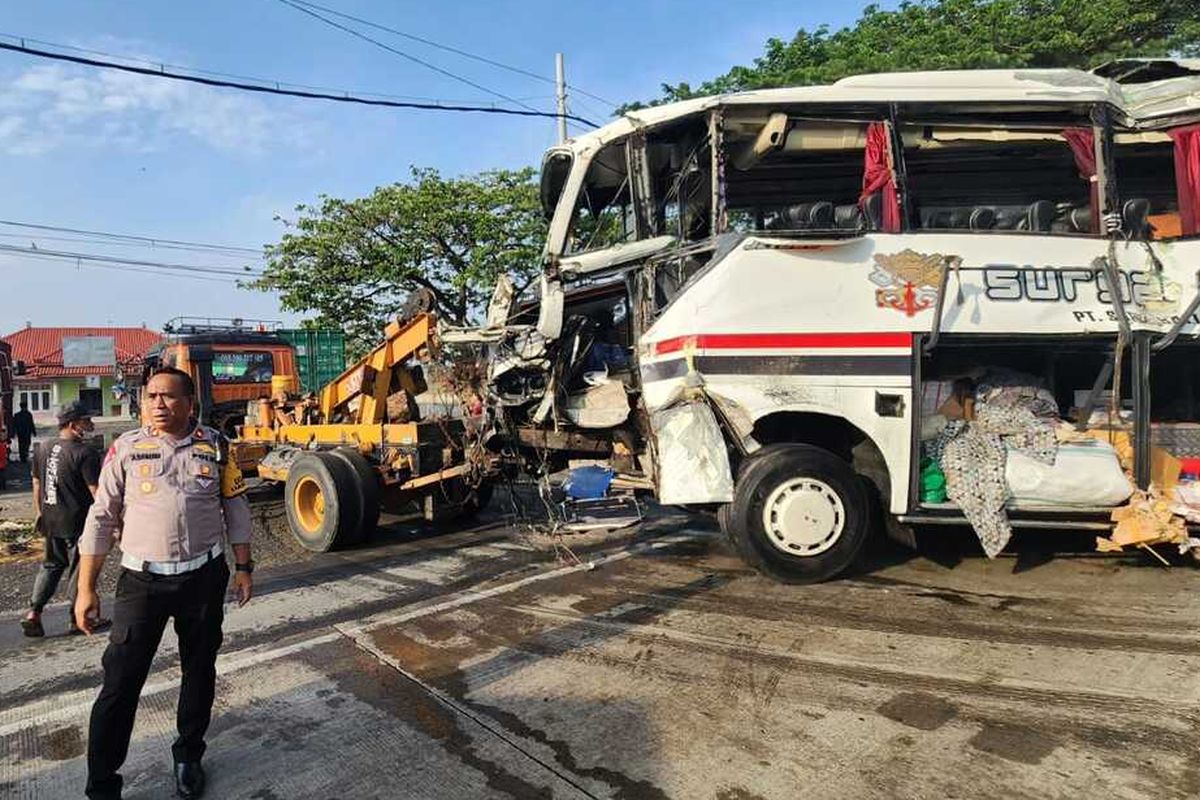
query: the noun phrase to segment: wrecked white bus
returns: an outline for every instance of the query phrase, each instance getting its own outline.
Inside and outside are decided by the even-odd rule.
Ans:
[[[514,301],[507,286],[498,287],[485,330],[464,337],[491,341],[489,397],[496,414],[493,446],[543,468],[560,468],[573,459],[604,459],[617,474],[652,487],[658,501],[713,511],[747,563],[790,582],[822,580],[843,572],[877,531],[903,538],[909,525],[970,522],[990,556],[1002,548],[1012,527],[1112,529],[1111,514],[1138,490],[1162,492],[1154,462],[1158,455],[1200,456],[1200,294],[1200,62],[1120,61],[1095,70],[972,71],[867,75],[824,86],[757,91],[688,101],[634,112],[546,153],[540,192],[551,224],[536,302]]]

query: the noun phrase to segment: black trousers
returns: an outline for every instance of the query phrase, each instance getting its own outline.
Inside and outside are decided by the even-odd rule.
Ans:
[[[118,771],[126,758],[140,695],[169,617],[173,618],[179,645],[182,676],[177,711],[177,737],[171,749],[176,762],[200,760],[205,750],[204,737],[210,723],[216,680],[215,659],[222,640],[223,604],[230,574],[224,558],[219,558],[192,572],[176,576],[162,576],[123,569],[118,580],[110,642],[103,656],[104,683],[92,709],[89,728],[87,797],[92,798],[119,798],[123,781]]]
[[[51,536],[44,536],[44,556],[36,577],[30,603],[31,609],[40,614],[57,589],[65,572],[68,584],[67,594],[70,605],[69,614],[74,615],[74,602],[77,592],[77,577],[79,558],[76,538],[66,538]]]
[[[18,434],[18,448],[19,460],[23,463],[27,462],[29,453],[31,446],[31,435],[22,436]]]

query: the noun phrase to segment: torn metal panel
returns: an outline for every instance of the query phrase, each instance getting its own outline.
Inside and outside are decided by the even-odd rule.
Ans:
[[[438,337],[441,342],[447,344],[492,344],[500,342],[512,333],[513,328],[482,328],[439,326]]]
[[[540,294],[539,315],[536,327],[537,331],[548,340],[556,340],[562,331],[564,300],[564,290],[560,281],[551,279],[544,274],[540,281]]]
[[[632,111],[596,130],[573,138],[567,146],[585,163],[600,147],[636,132],[645,133],[719,107],[735,110],[748,124],[763,125],[780,106],[839,103],[895,103],[999,104],[1059,102],[1078,104],[1109,104],[1137,127],[1152,120],[1200,111],[1200,74],[1196,74],[1195,60],[1176,59],[1180,68],[1172,77],[1140,83],[1122,83],[1103,72],[1091,73],[1073,69],[955,70],[876,74],[847,77],[831,85],[764,89],[691,99]],[[553,239],[556,246],[565,235],[568,210],[564,207],[561,221],[556,214],[555,224],[562,228]],[[587,164],[581,163],[574,170],[581,182]],[[552,245],[550,252],[561,252]]]
[[[602,250],[575,255],[560,261],[560,270],[564,277],[576,277],[606,270],[646,258],[670,247],[676,240],[674,236],[664,235],[642,240],[631,242]]]
[[[511,280],[507,275],[501,274],[498,279],[487,311],[486,324],[487,328],[494,328],[504,326],[508,320],[515,291]]]
[[[631,180],[631,190],[633,199],[635,238],[639,240],[647,238],[655,232],[655,220],[656,214],[653,184],[646,149],[646,140],[644,136],[637,134],[631,136],[627,144],[627,172]]]
[[[709,120],[710,186],[711,195],[709,203],[710,218],[709,223],[709,235],[724,233],[727,221],[725,166],[727,157],[725,152],[724,131],[724,111],[721,106],[710,111]]]
[[[674,406],[651,414],[651,424],[657,444],[658,500],[665,504],[697,504],[730,502],[733,497],[733,479],[725,443],[715,415],[707,403],[701,400]]]
[[[624,385],[618,380],[610,380],[588,387],[582,391],[568,396],[564,404],[563,413],[568,420],[581,428],[592,429],[601,429],[614,427],[624,422],[630,415],[630,406]]]
[[[788,140],[789,119],[787,114],[782,112],[775,112],[768,117],[766,122],[760,129],[755,139],[742,145],[732,156],[732,162],[737,169],[748,170],[767,155],[783,148]]]
[[[761,446],[753,439],[754,420],[747,410],[735,401],[718,393],[706,388],[704,393],[716,406],[720,414],[724,417],[724,421],[731,431],[740,441],[741,448],[747,452],[752,452]]]
[[[554,407],[554,397],[556,390],[556,382],[552,376],[546,386],[546,390],[541,400],[531,418],[536,424],[540,425],[544,423],[549,419]]]
[[[606,455],[612,452],[612,444],[607,434],[528,428],[518,428],[517,433],[518,441],[523,445],[545,450],[561,450]]]

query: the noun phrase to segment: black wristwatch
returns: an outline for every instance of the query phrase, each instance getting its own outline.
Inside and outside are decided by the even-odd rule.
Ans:
[[[253,573],[255,564],[256,563],[252,560],[245,563],[235,563],[235,570],[239,572]]]

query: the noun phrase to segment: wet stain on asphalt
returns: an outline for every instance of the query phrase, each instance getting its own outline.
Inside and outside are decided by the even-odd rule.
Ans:
[[[321,658],[318,665],[314,653],[304,653],[300,657],[328,674],[341,690],[384,713],[407,722],[426,736],[439,742],[446,752],[483,776],[488,787],[505,795],[522,800],[549,800],[553,795],[549,787],[535,785],[476,752],[476,744],[460,725],[460,716],[419,686],[368,654],[356,649],[339,651],[332,659]]]
[[[1033,765],[1040,764],[1042,760],[1057,748],[1058,742],[1030,728],[1000,723],[984,723],[983,727],[970,741],[971,746],[978,750],[995,755],[1010,761]]]
[[[1038,602],[1035,598],[989,593],[944,589],[933,589],[927,585],[883,575],[862,575],[854,578],[852,582],[865,585],[888,587],[907,591],[918,597],[928,597],[959,605],[980,605],[1005,610],[1019,604],[1034,603]]]
[[[518,616],[502,613],[490,618],[487,627],[474,632],[475,641],[461,648],[432,646],[416,640],[396,629],[374,632],[374,638],[377,644],[423,680],[452,696],[472,711],[491,718],[513,734],[549,748],[554,756],[555,762],[572,774],[602,782],[616,790],[610,796],[619,800],[664,800],[669,796],[651,782],[632,778],[616,770],[600,766],[584,766],[572,751],[570,744],[528,724],[517,715],[505,709],[468,699],[467,679],[459,668],[460,660],[468,655],[517,644],[527,647],[531,646],[529,625]],[[502,652],[497,658],[512,658],[514,654]],[[489,670],[486,664],[472,667],[485,672]]]
[[[766,800],[762,796],[747,789],[741,786],[720,788],[714,797],[714,800]]]
[[[545,732],[528,725],[516,715],[506,710],[480,703],[464,701],[470,707],[495,719],[508,730],[515,734],[539,743],[551,749],[557,762],[572,773],[602,782],[612,787],[616,791],[611,796],[616,800],[666,800],[670,797],[660,788],[649,781],[634,779],[619,771],[599,766],[585,767],[576,759],[568,742],[552,738]]]
[[[1190,626],[1159,620],[1151,633],[1144,625],[1119,618],[1105,619],[1089,609],[1089,618],[1108,629],[1074,630],[1079,613],[1070,607],[1055,608],[1044,602],[1010,596],[942,591],[959,599],[931,598],[954,608],[935,612],[938,635],[1005,643],[1160,653],[1164,652],[1190,656],[1196,653],[1196,644],[1184,638],[1192,634]],[[894,633],[929,635],[931,624],[928,616],[891,597],[885,603],[871,597],[828,596],[822,587],[801,594],[781,590],[778,586],[764,585],[762,591],[748,592],[743,584],[737,584],[734,591],[696,595],[687,600],[692,610],[742,617],[749,621],[772,621],[789,617],[803,618],[817,624]],[[574,608],[585,614],[622,602],[669,609],[678,601],[657,588],[648,591],[640,576],[617,575],[601,591],[575,603]],[[869,589],[899,586],[917,586],[908,582],[867,575],[845,583]],[[921,600],[929,591],[904,591],[904,595]],[[1057,612],[1058,623],[1047,629],[1048,612]],[[999,613],[1012,614],[1013,619],[996,619]]]
[[[29,760],[64,761],[83,755],[86,749],[81,728],[74,726],[69,726],[38,734],[37,728],[30,728],[0,737],[0,756],[14,757],[19,762]],[[0,797],[7,797],[7,794],[0,793]]]
[[[76,726],[70,726],[52,731],[40,737],[39,746],[39,754],[48,761],[63,761],[81,756],[86,751],[80,729]]]
[[[437,557],[459,553],[460,544],[440,546],[432,545],[419,551],[382,556],[365,552],[357,560],[343,555],[321,566],[307,565],[295,575],[283,575],[264,580],[262,587],[254,587],[257,598],[301,587],[313,588],[352,579],[367,569],[376,576],[387,568],[418,565]],[[389,596],[301,619],[282,620],[268,627],[236,632],[227,632],[222,650],[226,652],[276,642],[281,635],[294,636],[396,609],[398,596]],[[451,574],[444,584],[418,584],[405,586],[403,601],[410,604],[474,586],[485,575],[489,577],[526,568],[530,563],[540,563],[552,558],[549,554],[533,551],[515,551],[490,561],[481,560],[459,573]],[[0,698],[0,711],[19,706],[51,694],[98,689],[101,682],[99,671],[77,671],[6,692]],[[152,674],[178,666],[178,656],[173,653],[157,655],[151,668]],[[8,658],[7,665],[36,660],[40,656],[33,650]],[[511,537],[500,535],[472,539],[470,544],[479,545],[509,541]],[[297,570],[299,565],[288,565],[283,571]],[[76,647],[87,647],[81,640]],[[370,564],[357,563],[370,559]]]
[[[974,602],[963,595],[955,592],[943,591],[927,591],[920,592],[918,596],[931,598],[961,606],[970,606],[975,604]]]
[[[876,712],[887,718],[907,726],[921,730],[930,731],[940,728],[957,715],[956,706],[932,694],[921,692],[899,693],[879,707]]]

